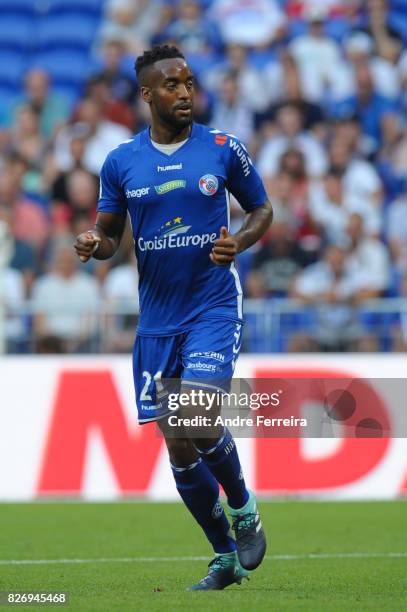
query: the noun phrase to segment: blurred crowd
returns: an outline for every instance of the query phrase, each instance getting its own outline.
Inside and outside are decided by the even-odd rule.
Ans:
[[[93,225],[99,190],[98,173],[108,152],[147,124],[149,112],[140,100],[133,67],[135,56],[153,44],[175,43],[185,54],[196,76],[195,120],[236,135],[246,144],[263,178],[275,211],[274,225],[260,243],[240,257],[239,264],[246,297],[265,300],[291,298],[311,308],[312,315],[304,326],[295,326],[281,347],[287,351],[340,350],[407,350],[407,314],[392,316],[385,347],[370,317],[360,317],[358,308],[372,299],[407,296],[407,50],[407,13],[404,0],[106,0],[104,15],[94,39],[90,63],[97,66],[74,102],[60,95],[46,71],[37,66],[26,73],[22,93],[0,111],[0,254],[6,265],[1,284],[2,300],[7,310],[6,337],[9,352],[67,352],[92,350],[96,346],[113,351],[130,350],[136,316],[106,314],[104,331],[93,313],[111,304],[137,312],[137,269],[129,230],[118,253],[112,261],[78,264],[72,248],[74,236]],[[232,210],[232,231],[239,228],[243,214],[235,201]],[[30,305],[30,317],[18,315],[24,302]]]

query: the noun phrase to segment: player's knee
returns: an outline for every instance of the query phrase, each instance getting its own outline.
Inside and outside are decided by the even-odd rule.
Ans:
[[[186,438],[166,438],[166,443],[171,463],[178,467],[184,467],[196,461],[198,454],[191,441]]]

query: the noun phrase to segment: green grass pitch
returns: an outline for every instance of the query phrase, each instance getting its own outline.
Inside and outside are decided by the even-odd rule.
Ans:
[[[60,503],[0,504],[0,591],[67,591],[70,597],[69,606],[52,608],[83,611],[166,611],[186,609],[192,611],[302,611],[407,610],[407,502],[293,502],[261,502],[260,507],[269,543],[266,560],[242,586],[234,585],[223,592],[187,593],[185,587],[204,576],[208,561],[191,558],[212,556],[202,533],[181,504],[117,503]],[[9,560],[66,560],[62,563],[10,564]],[[23,609],[44,610],[43,606],[29,605]]]

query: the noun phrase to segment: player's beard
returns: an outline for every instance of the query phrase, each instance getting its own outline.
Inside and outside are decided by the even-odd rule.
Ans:
[[[192,123],[193,114],[191,109],[190,115],[185,117],[177,117],[175,113],[177,112],[173,110],[173,113],[168,113],[165,118],[165,122],[171,127],[179,130],[183,129]]]
[[[189,116],[182,117],[177,117],[176,112],[176,107],[168,111],[167,108],[163,108],[160,104],[156,104],[156,112],[158,117],[161,122],[165,124],[173,130],[180,131],[186,127],[192,124],[193,118],[193,113],[192,108]]]

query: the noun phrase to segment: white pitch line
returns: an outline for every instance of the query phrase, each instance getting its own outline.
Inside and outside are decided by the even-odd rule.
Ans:
[[[209,561],[211,557],[203,556],[176,556],[172,557],[128,557],[106,558],[74,559],[76,558],[48,559],[28,559],[12,560],[0,559],[0,565],[37,565],[60,564],[77,564],[110,563],[157,562]],[[291,554],[269,555],[265,556],[265,560],[269,561],[280,560],[307,560],[330,559],[399,558],[407,558],[407,552],[352,552],[348,553],[313,553],[301,555]]]

